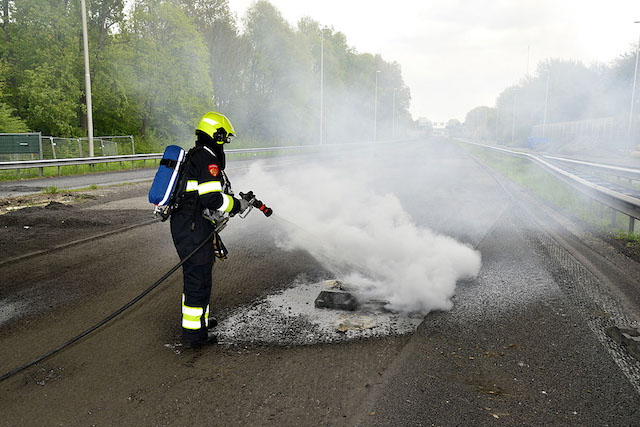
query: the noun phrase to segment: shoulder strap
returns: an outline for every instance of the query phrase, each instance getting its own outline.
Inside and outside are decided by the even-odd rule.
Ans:
[[[217,159],[218,158],[216,154],[208,147],[203,145],[204,146],[200,146],[203,148],[213,156]]]
[[[186,186],[187,176],[186,171],[188,168],[194,154],[200,147],[195,146],[191,148],[186,154],[181,166],[177,183],[169,204],[169,206],[177,207],[177,205],[184,194]]]

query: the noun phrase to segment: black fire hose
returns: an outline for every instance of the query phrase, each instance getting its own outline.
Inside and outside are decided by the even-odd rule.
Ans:
[[[186,257],[182,260],[157,281],[129,302],[93,326],[54,349],[40,356],[32,361],[5,374],[0,377],[0,382],[36,364],[58,352],[89,334],[105,324],[132,306],[153,290],[163,282],[215,236],[218,230],[217,226],[216,229],[209,235]]]

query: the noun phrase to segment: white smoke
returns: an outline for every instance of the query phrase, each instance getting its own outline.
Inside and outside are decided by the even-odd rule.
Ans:
[[[339,279],[357,288],[360,293],[367,297],[389,301],[389,310],[426,313],[433,310],[449,310],[452,306],[451,298],[454,293],[457,280],[476,276],[481,266],[480,253],[448,236],[439,235],[426,228],[418,227],[404,210],[394,194],[379,194],[372,190],[372,183],[364,175],[352,170],[341,170],[335,167],[315,166],[287,170],[267,171],[259,164],[254,164],[245,178],[258,196],[269,201],[286,232],[279,243],[284,249],[302,248],[308,251]]]

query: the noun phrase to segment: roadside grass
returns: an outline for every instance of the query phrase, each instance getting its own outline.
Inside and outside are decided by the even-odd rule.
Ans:
[[[47,186],[43,191],[44,194],[56,194],[60,191],[59,190],[57,186]]]
[[[600,203],[581,193],[557,178],[529,160],[461,143],[456,144],[513,182],[531,191],[539,197],[559,208],[571,214],[615,239],[620,241],[628,247],[640,251],[640,234],[637,230],[633,233],[628,233],[629,217],[614,210]],[[636,220],[636,230],[639,225]]]
[[[619,240],[626,242],[627,247],[631,247],[640,248],[640,234],[638,233],[629,233],[625,231],[620,231],[616,237]]]

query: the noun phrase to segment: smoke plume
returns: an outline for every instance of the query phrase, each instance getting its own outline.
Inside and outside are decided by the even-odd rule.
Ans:
[[[282,226],[283,232],[277,244],[286,249],[304,248],[337,277],[352,286],[364,297],[389,301],[388,308],[394,311],[427,313],[433,310],[449,310],[452,306],[451,298],[454,293],[457,280],[476,276],[481,266],[480,253],[448,236],[437,234],[428,229],[417,226],[394,194],[377,194],[366,174],[332,167],[314,165],[284,170],[268,171],[259,164],[254,164],[244,178],[260,197],[267,198]]]

